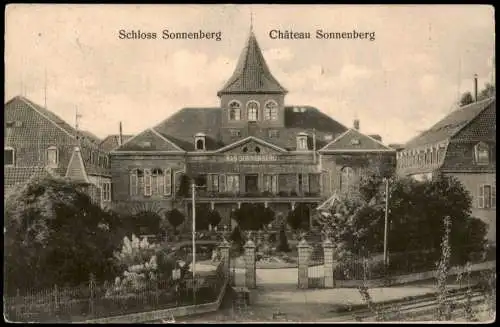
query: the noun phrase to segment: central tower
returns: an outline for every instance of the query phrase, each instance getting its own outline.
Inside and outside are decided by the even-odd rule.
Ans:
[[[260,127],[284,127],[284,98],[288,91],[273,77],[266,63],[253,31],[251,30],[245,46],[240,56],[235,70],[233,74],[223,87],[217,94],[220,99],[223,112],[223,127],[232,127],[239,128],[244,127],[250,124]]]

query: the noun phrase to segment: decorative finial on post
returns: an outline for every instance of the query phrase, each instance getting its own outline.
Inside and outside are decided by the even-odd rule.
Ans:
[[[252,231],[248,231],[246,232],[247,240],[252,240],[253,234],[253,232]]]

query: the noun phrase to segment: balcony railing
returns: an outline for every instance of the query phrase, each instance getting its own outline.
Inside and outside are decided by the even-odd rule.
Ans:
[[[282,191],[277,193],[273,193],[268,191],[254,192],[217,192],[201,190],[196,190],[196,197],[201,198],[295,198],[299,197],[312,198],[316,198],[321,196],[320,192],[304,192],[286,191]],[[191,191],[190,193],[184,197],[191,197]],[[177,195],[181,197],[181,195]]]

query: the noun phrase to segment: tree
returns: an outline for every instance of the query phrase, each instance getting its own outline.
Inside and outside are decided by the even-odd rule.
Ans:
[[[489,83],[486,83],[484,89],[482,89],[478,96],[478,100],[482,100],[494,96],[496,91],[495,86]]]
[[[271,208],[266,208],[263,204],[259,203],[243,203],[240,208],[233,211],[232,214],[232,218],[237,221],[241,229],[246,230],[257,230],[261,229],[269,224],[274,218],[274,213]]]
[[[287,217],[287,221],[291,228],[295,230],[300,229],[308,229],[309,227],[310,209],[308,205],[306,204],[301,203],[296,206],[295,206],[294,210],[290,211]]]
[[[177,227],[181,225],[184,221],[185,217],[184,216],[179,210],[174,208],[175,209],[173,209],[169,211],[165,214],[166,218],[170,224],[171,224],[174,229],[175,232],[177,228]]]
[[[460,182],[452,177],[439,176],[432,180],[419,182],[409,178],[394,178],[390,179],[388,219],[389,223],[388,246],[390,253],[405,253],[403,260],[417,262],[409,258],[408,249],[428,250],[426,261],[438,260],[440,245],[444,232],[441,222],[444,216],[450,216],[452,221],[450,239],[450,245],[452,249],[452,256],[451,260],[453,264],[462,264],[483,250],[485,245],[486,225],[481,221],[471,216],[471,197]],[[366,196],[351,198],[341,198],[331,209],[327,216],[317,215],[316,219],[323,230],[330,229],[337,245],[348,253],[360,254],[377,253],[382,251],[384,240],[384,233],[385,197],[383,193],[383,182],[374,182],[377,178],[367,178],[359,188]],[[391,256],[391,264],[398,265],[397,257]],[[467,239],[467,245],[462,241]]]
[[[472,103],[474,102],[473,96],[472,96],[471,92],[465,92],[461,97],[459,104],[461,107]]]
[[[55,284],[64,284],[75,285],[88,281],[90,273],[94,274],[96,280],[103,280],[113,276],[115,269],[111,259],[124,233],[119,216],[115,213],[102,210],[98,205],[94,204],[80,186],[63,179],[50,176],[32,179],[9,194],[5,201],[5,265],[6,283],[8,291],[18,288],[23,289],[30,288],[51,287]]]
[[[220,222],[222,218],[217,210],[210,210],[208,214],[208,220],[209,224],[213,227],[217,226]]]
[[[285,252],[290,252],[290,248],[288,242],[285,229],[285,224],[282,224],[280,229],[279,236],[279,244],[277,248],[278,251]]]

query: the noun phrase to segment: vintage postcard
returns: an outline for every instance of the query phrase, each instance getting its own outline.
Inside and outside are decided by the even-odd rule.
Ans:
[[[483,5],[211,5],[9,4],[5,9],[4,190],[4,320],[21,323],[206,323],[293,322],[334,323],[393,322],[493,322],[496,317],[496,106],[494,6]]]

